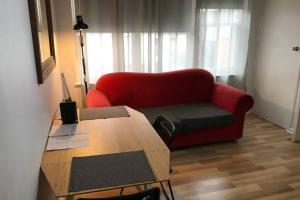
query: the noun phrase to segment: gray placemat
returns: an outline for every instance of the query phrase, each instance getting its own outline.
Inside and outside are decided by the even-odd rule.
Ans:
[[[144,151],[136,151],[134,152],[129,152],[96,156],[80,157],[74,157],[72,160],[71,172],[70,177],[69,188],[69,192],[73,192],[100,188],[113,187],[124,185],[146,182],[156,181],[156,179],[146,157]]]
[[[80,112],[80,120],[87,120],[102,119],[111,118],[126,117],[130,117],[130,116],[125,106],[114,106],[112,107],[94,108],[89,108],[81,109]]]

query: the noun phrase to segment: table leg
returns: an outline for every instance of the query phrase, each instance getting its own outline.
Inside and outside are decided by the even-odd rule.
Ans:
[[[144,185],[144,190],[148,190],[149,188],[147,184]]]
[[[120,196],[124,195],[123,194],[124,188],[123,186],[120,190]]]
[[[73,200],[73,196],[68,196],[67,195],[66,200]]]
[[[165,189],[163,185],[163,182],[160,182],[161,187],[165,197],[166,197],[167,200],[170,200],[170,198]],[[173,200],[175,200],[173,192],[170,181],[168,179],[167,183],[168,181],[169,192],[170,190],[171,198]]]
[[[165,190],[164,185],[163,187],[163,182],[160,182],[161,187],[165,197],[167,200],[171,200],[170,199],[168,195]]]
[[[169,188],[171,194],[172,200],[175,200],[173,192],[171,185],[170,180],[168,180],[168,184]]]

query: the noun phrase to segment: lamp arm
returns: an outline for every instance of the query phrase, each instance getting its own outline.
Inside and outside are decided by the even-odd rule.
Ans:
[[[84,42],[81,28],[79,31],[80,35],[80,44],[82,48],[84,46]]]
[[[80,29],[79,33],[80,31],[80,42],[82,57],[82,63],[84,78],[83,76],[84,82],[84,83],[86,94],[88,90],[88,89],[86,77],[86,66],[84,54],[84,42],[82,32]]]

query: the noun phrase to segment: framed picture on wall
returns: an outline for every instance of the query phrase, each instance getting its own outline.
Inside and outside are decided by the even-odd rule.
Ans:
[[[55,54],[53,34],[52,20],[51,11],[51,7],[50,0],[28,0],[30,18],[32,34],[34,51],[35,56],[36,68],[38,84],[43,84],[46,79],[50,74],[56,66],[55,59]]]

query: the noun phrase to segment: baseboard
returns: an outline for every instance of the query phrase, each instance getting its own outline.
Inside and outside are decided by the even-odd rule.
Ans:
[[[291,129],[286,129],[286,132],[290,134],[294,135],[295,131],[293,128],[289,128]]]

